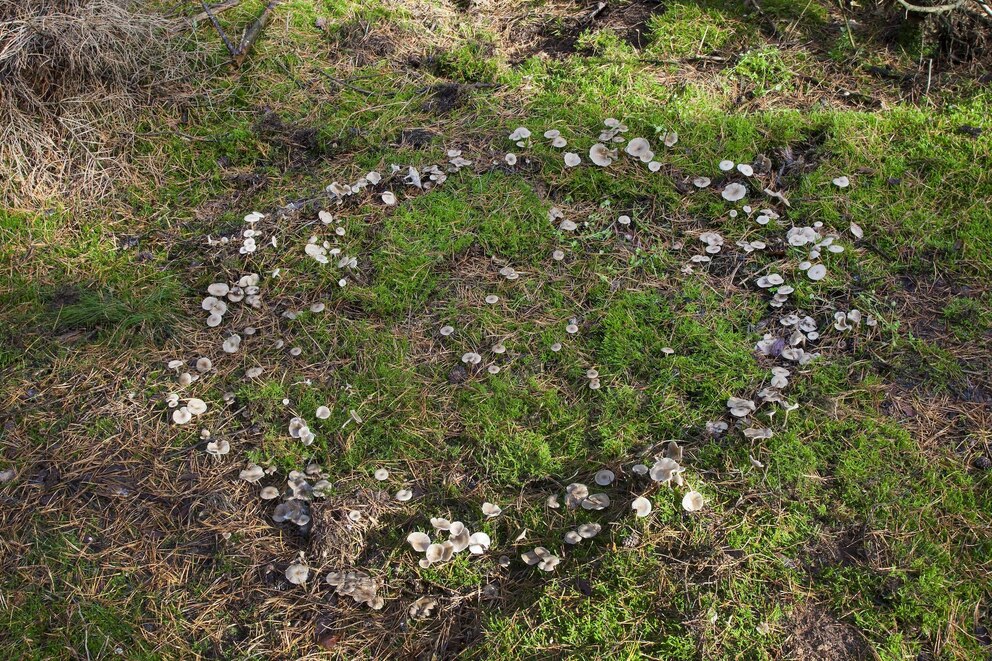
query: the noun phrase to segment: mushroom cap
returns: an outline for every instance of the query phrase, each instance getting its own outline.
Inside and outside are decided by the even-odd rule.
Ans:
[[[686,493],[682,500],[682,505],[685,510],[689,512],[695,512],[701,510],[704,504],[704,499],[702,494],[694,490]]]
[[[631,508],[635,513],[635,515],[639,518],[647,516],[652,510],[652,504],[650,500],[642,496],[634,499],[631,504]]]
[[[216,282],[218,283],[213,283],[208,286],[207,291],[211,296],[220,297],[227,295],[230,290],[229,284],[222,282]]]
[[[650,144],[645,138],[638,137],[630,140],[627,145],[624,151],[628,154],[639,158],[646,153],[651,151]]]
[[[498,505],[488,502],[484,502],[482,505],[482,511],[484,515],[491,518],[497,516],[501,514],[502,510]]]
[[[260,493],[260,497],[264,500],[271,500],[276,498],[280,495],[277,487],[271,486],[267,486],[262,489]]]
[[[608,495],[604,493],[598,493],[596,494],[592,494],[582,501],[582,505],[583,509],[592,510],[602,510],[608,508],[611,502]]]
[[[445,531],[450,530],[452,524],[449,520],[442,518],[436,518],[432,517],[430,520],[433,527],[437,530]]]
[[[330,409],[326,406],[321,405],[317,408],[315,412],[315,416],[319,419],[327,419],[330,417],[331,413]]]
[[[577,544],[581,542],[583,538],[576,530],[571,530],[566,532],[563,539],[565,543],[573,545]]]
[[[203,400],[198,398],[192,398],[187,401],[186,407],[192,415],[200,415],[206,412],[207,406]]]
[[[601,143],[596,143],[591,147],[589,152],[590,160],[596,165],[602,167],[610,165],[613,161],[615,153],[615,150],[611,150],[605,145]]]
[[[379,481],[385,481],[389,476],[389,471],[384,468],[378,468],[374,473],[374,478]]]
[[[728,171],[734,168],[734,162],[726,159],[719,162],[718,166],[721,171]]]
[[[834,185],[840,188],[847,188],[850,184],[849,178],[845,176],[840,176],[833,179],[832,182]]]
[[[571,152],[565,152],[564,155],[564,162],[567,167],[575,167],[581,163],[581,159],[578,154]]]
[[[444,555],[444,547],[442,544],[432,543],[425,550],[426,560],[432,563],[435,562],[441,561]]]
[[[417,531],[413,531],[407,536],[406,540],[416,552],[426,552],[431,544],[430,538],[427,534]]]
[[[819,281],[823,279],[826,275],[826,267],[822,264],[817,264],[812,266],[808,269],[806,273],[809,279],[813,281]]]
[[[404,502],[408,501],[412,499],[413,495],[412,491],[407,489],[401,489],[395,493],[395,498],[397,501]]]
[[[293,584],[298,585],[305,583],[309,575],[309,568],[305,565],[299,563],[295,563],[288,566],[285,571],[285,575],[288,581]]]
[[[177,424],[185,424],[189,422],[192,418],[192,414],[187,407],[180,407],[173,411],[172,417],[173,421]]]
[[[592,523],[585,523],[578,526],[576,530],[579,536],[584,539],[590,539],[596,536],[602,530],[602,526],[598,523],[590,522]]]
[[[600,469],[595,475],[594,479],[597,485],[602,486],[609,486],[615,479],[615,473],[608,469]]]
[[[731,183],[726,186],[722,192],[721,195],[725,200],[734,202],[744,198],[747,193],[747,188],[743,184],[735,183]]]
[[[711,182],[710,178],[703,176],[698,176],[693,179],[693,183],[696,187],[701,189],[709,186]]]

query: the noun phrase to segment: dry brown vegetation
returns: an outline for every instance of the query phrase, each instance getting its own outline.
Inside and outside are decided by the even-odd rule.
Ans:
[[[53,196],[83,195],[94,199],[109,190],[114,179],[128,173],[127,159],[133,140],[134,123],[141,108],[158,99],[170,85],[188,76],[190,57],[173,40],[184,23],[145,11],[135,0],[0,0],[0,164],[6,172],[0,194],[5,202],[18,205]]]

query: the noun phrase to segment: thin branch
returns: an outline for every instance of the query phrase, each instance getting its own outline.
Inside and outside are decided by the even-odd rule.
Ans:
[[[906,0],[895,0],[908,11],[923,13],[945,13],[959,8],[964,5],[967,0],[957,0],[949,4],[933,6],[920,6],[911,4]]]
[[[205,0],[200,0],[200,3],[204,11],[203,13],[208,17],[221,37],[228,51],[232,58],[237,57],[237,50],[226,34],[219,22],[209,7],[206,5]]]
[[[241,66],[255,42],[261,34],[269,19],[274,8],[279,4],[281,0],[270,0],[261,14],[245,33],[236,52],[233,56],[235,66]]]
[[[224,1],[216,5],[209,7],[209,11],[204,11],[194,15],[191,19],[192,23],[195,25],[204,20],[210,18],[211,11],[215,15],[234,7],[240,4],[241,0],[224,0]]]

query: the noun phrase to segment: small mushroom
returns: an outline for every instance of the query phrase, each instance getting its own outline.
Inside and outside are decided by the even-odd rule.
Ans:
[[[581,163],[581,159],[578,154],[571,152],[565,152],[564,155],[564,162],[566,166],[570,168],[575,167]]]
[[[578,526],[576,530],[579,536],[584,539],[591,539],[600,533],[602,529],[601,524],[592,522],[590,523],[585,523]]]
[[[280,493],[277,487],[272,486],[268,486],[263,488],[260,492],[260,497],[264,500],[272,500],[279,497]]]
[[[497,505],[489,502],[484,502],[482,505],[482,511],[484,515],[488,518],[493,518],[499,516],[503,510]]]
[[[401,489],[395,493],[395,499],[400,502],[406,502],[412,499],[413,495],[412,491],[408,489]]]
[[[406,540],[416,552],[426,552],[431,544],[430,538],[426,533],[414,531],[408,534]]]
[[[328,419],[331,415],[330,409],[326,406],[322,405],[317,408],[315,412],[315,417],[319,419]]]
[[[286,579],[291,583],[295,585],[301,585],[305,583],[309,576],[309,569],[306,565],[299,563],[293,563],[286,568],[285,573]]]
[[[591,148],[589,153],[590,159],[594,164],[601,167],[605,167],[610,165],[616,157],[616,150],[612,150],[601,143],[596,143]]]
[[[693,512],[700,511],[704,505],[704,499],[702,494],[694,490],[686,493],[682,500],[683,509],[689,512]]]
[[[652,504],[650,500],[642,496],[634,499],[631,504],[631,508],[635,513],[638,518],[642,518],[648,516],[652,510]]]
[[[744,185],[737,183],[731,183],[724,188],[721,195],[726,201],[734,202],[743,199],[747,194],[747,189]]]
[[[378,468],[374,473],[374,478],[378,481],[383,481],[387,480],[390,474],[388,470],[384,468]]]
[[[595,475],[594,480],[598,486],[609,486],[615,479],[615,473],[608,469],[600,469]]]

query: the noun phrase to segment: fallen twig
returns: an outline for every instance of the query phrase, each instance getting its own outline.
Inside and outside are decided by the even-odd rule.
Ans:
[[[247,56],[255,42],[261,34],[271,15],[272,11],[280,2],[280,0],[270,0],[260,15],[256,20],[246,31],[233,58],[235,66],[240,67]]]
[[[219,22],[209,7],[206,5],[205,0],[200,0],[201,5],[204,9],[204,13],[209,19],[221,37],[232,58],[236,57],[237,53],[237,50],[226,34]]]
[[[192,23],[195,25],[206,19],[211,18],[211,14],[215,15],[240,4],[241,0],[225,0],[211,7],[205,7],[205,10],[195,15],[191,19]]]
[[[948,4],[932,6],[922,6],[910,4],[907,0],[895,0],[908,11],[920,13],[945,13],[959,8],[964,5],[967,0],[957,0]]]

